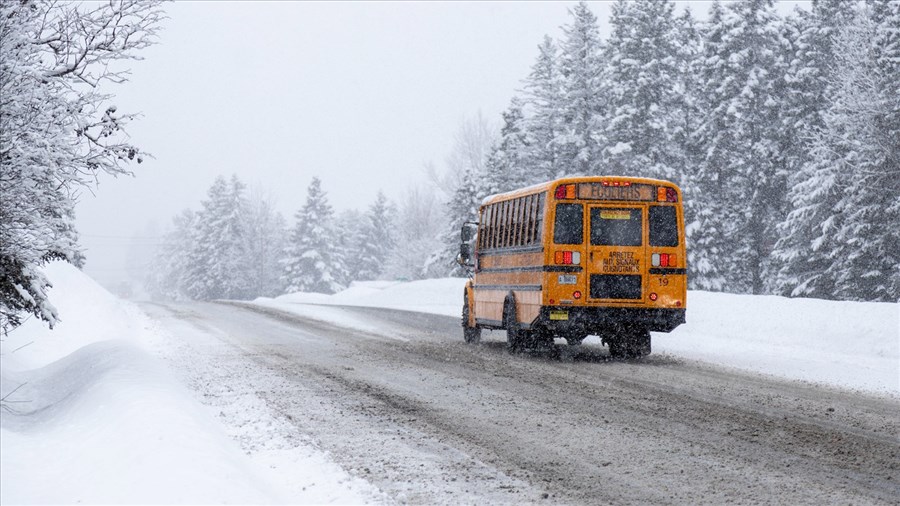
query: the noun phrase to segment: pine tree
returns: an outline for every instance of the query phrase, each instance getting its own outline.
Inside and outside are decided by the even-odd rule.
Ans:
[[[604,165],[613,173],[634,176],[652,177],[670,180],[678,179],[679,172],[678,147],[674,143],[672,128],[676,120],[678,101],[673,85],[678,77],[675,24],[673,15],[674,5],[668,0],[648,0],[640,2],[619,0],[613,5],[611,21],[612,33],[606,45],[606,86],[610,93],[603,125],[606,144],[603,157]]]
[[[384,270],[388,257],[389,252],[393,249],[395,241],[394,233],[396,209],[387,199],[383,193],[379,191],[374,202],[362,219],[361,236],[358,242],[359,267],[355,277],[356,280],[371,280],[378,279]]]
[[[723,80],[726,54],[723,42],[726,30],[724,7],[716,0],[711,7],[708,21],[702,26],[703,50],[698,61],[702,63],[695,68],[698,74],[696,101],[698,110],[708,112],[700,117],[697,129],[692,132],[690,139],[691,145],[698,147],[701,156],[690,179],[690,185],[685,193],[686,233],[689,241],[687,250],[690,288],[719,291],[726,289],[728,264],[724,262],[726,241],[725,224],[725,186],[721,183],[726,179],[728,146],[721,144],[728,139],[718,137],[726,126],[723,115],[713,115],[708,113],[718,101],[715,85]]]
[[[739,292],[763,293],[768,290],[773,271],[770,259],[771,251],[778,237],[776,226],[786,214],[786,173],[781,152],[780,108],[784,69],[778,57],[778,20],[774,10],[774,0],[750,0],[729,4],[724,10],[724,16],[714,11],[710,21],[720,25],[713,26],[707,44],[703,88],[709,99],[708,113],[698,132],[700,142],[706,146],[706,156],[698,180],[704,215],[712,221],[701,222],[692,233],[709,236],[700,242],[706,246],[719,243],[717,256],[708,277],[718,283],[722,278],[727,289]]]
[[[295,215],[296,223],[293,229],[286,251],[284,279],[288,292],[301,291],[305,292],[334,293],[344,288],[339,282],[343,269],[342,260],[336,248],[335,232],[333,228],[333,211],[321,186],[321,181],[314,177],[308,189],[306,203]]]
[[[430,258],[435,250],[435,230],[445,230],[446,215],[444,217],[442,206],[436,205],[437,197],[433,188],[429,186],[411,186],[404,191],[397,216],[396,241],[388,257],[385,275],[388,279],[397,279],[408,280],[445,275],[445,272],[432,272],[424,271],[422,258]]]
[[[365,231],[366,227],[366,216],[356,209],[349,209],[341,212],[334,218],[334,230],[341,232],[334,235],[334,249],[336,257],[341,259],[341,269],[335,273],[336,281],[343,286],[349,286],[353,281],[361,280],[360,273],[363,269],[363,256],[362,251],[366,237]]]
[[[840,0],[820,0],[813,3],[811,11],[798,11],[786,24],[793,29],[788,34],[795,40],[790,50],[793,54],[787,73],[787,91],[784,106],[783,129],[796,133],[783,148],[789,175],[789,192],[790,212],[779,225],[781,238],[777,241],[773,255],[778,265],[775,291],[787,295],[800,295],[831,299],[834,292],[834,279],[823,274],[832,260],[827,245],[831,242],[821,234],[833,235],[834,213],[843,194],[835,164],[817,159],[812,140],[825,129],[825,116],[836,91],[830,78],[831,69],[835,61],[835,42],[840,30],[854,21],[855,9],[854,4]]]
[[[830,105],[823,115],[823,127],[815,133],[810,152],[812,160],[791,192],[793,209],[783,227],[786,232],[802,234],[810,239],[809,250],[783,248],[781,255],[788,263],[781,280],[792,294],[842,299],[896,301],[900,295],[900,253],[900,231],[896,225],[900,220],[898,169],[900,165],[900,36],[900,3],[896,0],[877,1],[843,28],[834,42],[835,65],[829,71]],[[812,260],[823,259],[827,263],[812,266],[805,255],[811,254]],[[832,204],[830,215],[822,204]]]
[[[525,95],[524,104],[530,113],[523,116],[524,129],[529,139],[528,148],[525,155],[524,165],[528,167],[529,175],[528,179],[535,182],[550,180],[564,175],[565,171],[561,165],[560,144],[562,129],[562,104],[564,100],[562,75],[559,66],[556,44],[549,36],[545,36],[543,42],[538,47],[538,56],[525,83]]]
[[[282,265],[281,261],[286,243],[285,239],[287,227],[283,216],[275,210],[272,201],[257,191],[252,194],[243,209],[242,216],[243,245],[242,249],[244,256],[241,262],[246,273],[244,277],[247,283],[246,292],[248,299],[260,296],[272,297],[283,293],[284,287],[281,280]]]
[[[173,228],[163,236],[162,244],[153,259],[145,287],[150,295],[155,299],[182,301],[191,299],[187,286],[188,275],[190,271],[190,254],[197,242],[196,234],[197,228],[197,215],[191,209],[186,209],[173,218]]]
[[[460,184],[447,206],[451,221],[441,236],[442,247],[428,258],[424,267],[426,271],[434,269],[446,270],[450,276],[466,276],[466,270],[455,262],[459,251],[460,233],[463,223],[471,221],[477,221],[478,211],[481,201],[485,195],[479,189],[475,171],[470,168],[465,170]]]
[[[521,100],[514,96],[509,107],[503,113],[503,124],[499,141],[493,148],[486,164],[486,172],[479,190],[479,194],[484,196],[507,191],[537,182],[543,175],[540,170],[536,175],[529,164],[528,155],[530,144],[530,140],[525,129],[525,123]]]
[[[563,27],[564,39],[561,45],[560,64],[563,86],[563,99],[560,112],[561,127],[555,143],[559,147],[561,172],[557,175],[587,175],[599,171],[601,149],[603,145],[601,119],[605,112],[607,91],[602,86],[602,48],[597,17],[591,11],[583,0],[571,12],[573,18],[570,24]]]
[[[243,194],[245,186],[234,175],[229,182],[220,175],[209,188],[207,200],[202,202],[202,210],[198,213],[197,222],[196,242],[189,255],[189,268],[187,274],[187,292],[193,299],[206,300],[223,298],[230,299],[248,298],[249,275],[246,260],[244,218],[246,203]]]

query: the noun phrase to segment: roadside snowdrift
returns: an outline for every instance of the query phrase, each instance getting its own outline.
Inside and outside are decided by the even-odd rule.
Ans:
[[[900,396],[900,304],[846,302],[691,291],[688,297],[687,323],[669,334],[655,333],[653,340],[654,353],[663,353],[764,374],[881,394]],[[289,310],[306,316],[349,325],[335,309],[309,306],[315,304],[381,307],[433,313],[459,317],[465,280],[453,278],[410,282],[373,282],[355,283],[348,289],[333,295],[294,293],[271,299],[256,299],[257,304]],[[487,339],[504,339],[501,333],[488,333]],[[584,343],[600,346],[599,338],[590,338]]]
[[[0,396],[6,399],[0,414],[0,504],[59,504],[90,503],[125,504],[288,503],[369,502],[365,497],[347,487],[347,475],[319,452],[310,448],[246,456],[208,407],[200,405],[156,356],[154,346],[180,338],[163,334],[146,315],[135,306],[114,297],[80,271],[65,263],[52,263],[45,269],[54,286],[51,296],[63,319],[54,331],[32,319],[3,339],[0,360]],[[316,484],[313,490],[293,490],[296,481]]]

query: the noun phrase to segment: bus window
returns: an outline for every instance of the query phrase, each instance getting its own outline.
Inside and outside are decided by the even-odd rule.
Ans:
[[[651,246],[672,247],[678,246],[679,243],[676,210],[675,206],[650,206],[649,211],[649,240]]]
[[[640,208],[610,208],[592,207],[591,212],[591,245],[642,246],[642,213]]]
[[[556,216],[554,226],[554,242],[557,244],[582,244],[583,240],[583,208],[582,204],[557,204],[556,209]]]

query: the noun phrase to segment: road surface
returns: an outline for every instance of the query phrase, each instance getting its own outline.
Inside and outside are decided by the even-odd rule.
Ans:
[[[347,471],[377,486],[394,502],[416,504],[638,504],[655,503],[898,504],[900,495],[900,402],[736,372],[658,354],[639,361],[611,360],[605,347],[558,345],[556,351],[508,354],[502,332],[485,332],[481,345],[465,345],[457,318],[372,308],[330,308],[375,330],[360,331],[265,308],[235,303],[195,303],[183,305],[145,304],[144,309],[164,327],[195,330],[171,351],[170,359],[201,397],[212,398],[240,390],[260,400],[282,428],[279,438],[302,437],[326,451]],[[266,443],[244,433],[245,450]]]

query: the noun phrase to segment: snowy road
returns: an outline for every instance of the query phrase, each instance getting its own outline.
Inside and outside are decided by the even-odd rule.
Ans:
[[[628,503],[892,503],[900,496],[900,406],[894,399],[863,396],[719,369],[658,354],[640,362],[609,361],[606,348],[587,344],[574,353],[564,346],[559,354],[508,355],[501,333],[486,333],[482,345],[464,345],[457,318],[381,309],[334,308],[356,324],[351,329],[251,305],[199,304],[142,307],[176,338],[163,356],[205,404],[221,410],[221,418],[246,452],[299,438],[329,452],[337,464],[385,493],[371,500],[413,504]]]

